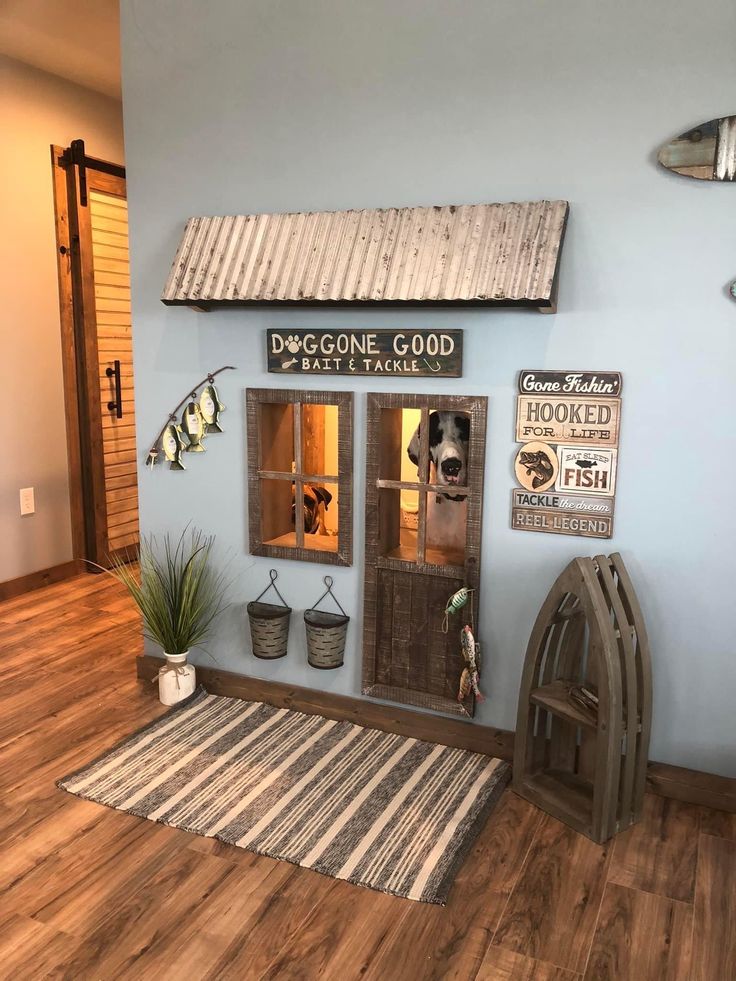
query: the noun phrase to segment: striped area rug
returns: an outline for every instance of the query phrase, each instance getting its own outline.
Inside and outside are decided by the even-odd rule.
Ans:
[[[211,695],[201,688],[189,699],[58,785],[71,793],[132,814],[226,842],[370,888],[419,901],[443,904],[458,868],[509,777],[510,767],[498,759],[259,703]]]

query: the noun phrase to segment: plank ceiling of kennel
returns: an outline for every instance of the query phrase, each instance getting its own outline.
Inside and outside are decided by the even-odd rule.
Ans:
[[[162,296],[163,303],[207,308],[221,305],[275,303],[414,303],[519,305],[554,311],[561,249],[569,207],[566,201],[537,202],[332,212],[251,215],[231,217],[199,217],[189,218]]]

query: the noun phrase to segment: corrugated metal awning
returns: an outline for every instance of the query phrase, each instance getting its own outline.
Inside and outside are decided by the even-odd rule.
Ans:
[[[163,303],[205,307],[234,304],[415,303],[517,305],[554,310],[561,248],[569,207],[566,201],[539,202],[218,217],[189,218],[162,296]]]

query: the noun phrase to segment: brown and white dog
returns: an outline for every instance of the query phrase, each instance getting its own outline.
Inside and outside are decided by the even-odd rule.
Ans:
[[[448,411],[433,411],[429,417],[429,428],[430,482],[450,487],[467,485],[468,467],[468,450],[470,434],[470,422],[467,416]],[[467,505],[464,495],[455,495],[448,491],[429,498],[427,519],[427,544],[440,548],[464,549]],[[419,455],[420,427],[417,427],[407,448],[408,457],[418,467]]]
[[[332,494],[325,488],[308,484],[303,484],[303,516],[304,532],[308,534],[327,535],[331,534],[326,527],[325,514],[332,500]],[[295,523],[296,505],[295,500],[292,506],[292,523]],[[295,488],[292,484],[292,496],[295,497]]]

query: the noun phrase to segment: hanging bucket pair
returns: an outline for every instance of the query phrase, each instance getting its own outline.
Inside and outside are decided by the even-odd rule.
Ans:
[[[350,618],[346,613],[332,591],[333,580],[331,576],[324,576],[324,582],[327,589],[313,607],[303,612],[307,639],[307,651],[308,663],[313,667],[321,669],[334,669],[343,665],[346,637]],[[338,614],[321,611],[316,608],[329,595],[341,612]]]
[[[284,600],[275,584],[278,574],[275,569],[270,569],[270,581],[266,588],[255,601],[248,603],[247,608],[254,656],[261,659],[277,659],[286,656],[290,618],[292,610]],[[272,587],[282,603],[274,604],[260,602],[262,598]]]

